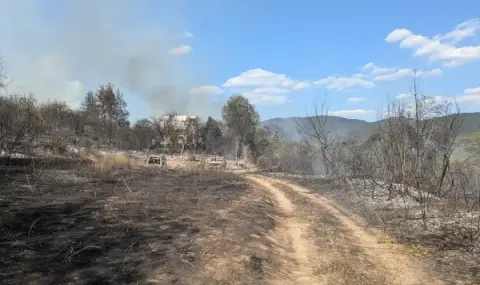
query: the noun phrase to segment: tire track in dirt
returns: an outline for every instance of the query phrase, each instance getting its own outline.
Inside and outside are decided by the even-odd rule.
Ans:
[[[381,243],[379,242],[383,237],[381,233],[372,231],[365,230],[366,226],[359,218],[347,212],[340,206],[324,197],[312,193],[307,189],[278,179],[268,178],[261,176],[253,175],[248,177],[261,185],[269,186],[269,190],[277,197],[283,197],[292,204],[280,189],[270,183],[277,183],[284,186],[295,195],[299,195],[309,200],[312,206],[320,207],[325,211],[333,215],[349,233],[355,241],[355,245],[361,248],[367,257],[375,266],[383,269],[391,276],[396,276],[391,284],[406,285],[435,284],[443,284],[443,282],[437,280],[430,274],[423,270],[423,267],[417,262],[405,255],[400,253],[401,246],[397,245]],[[321,283],[309,283],[312,284],[323,284]],[[293,209],[293,205],[289,206]]]
[[[277,220],[278,224],[274,233],[271,238],[276,241],[278,247],[286,249],[283,256],[285,260],[281,263],[283,268],[277,268],[273,271],[284,272],[291,272],[290,276],[283,274],[276,274],[273,272],[270,274],[271,284],[294,284],[301,285],[326,284],[315,275],[314,270],[316,255],[315,246],[309,233],[309,224],[298,218],[295,214],[295,208],[291,201],[278,189],[272,186],[269,182],[262,178],[248,175],[247,178],[256,184],[260,185],[270,192],[277,204],[283,217]]]

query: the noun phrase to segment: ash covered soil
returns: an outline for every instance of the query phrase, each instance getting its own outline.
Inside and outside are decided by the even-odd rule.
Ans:
[[[92,171],[90,166],[79,163],[64,163],[27,173],[4,173],[0,178],[0,284],[228,284],[254,284],[262,282],[262,264],[268,248],[252,248],[249,244],[259,239],[275,225],[272,217],[273,207],[268,197],[259,195],[239,176],[222,172],[191,172],[185,169],[161,171],[157,167],[114,171],[106,177],[102,177]],[[220,272],[218,268],[228,269],[229,273]],[[240,282],[230,282],[232,278]]]

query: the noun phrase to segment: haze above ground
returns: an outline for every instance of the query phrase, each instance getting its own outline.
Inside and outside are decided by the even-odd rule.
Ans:
[[[76,107],[85,93],[109,81],[124,91],[132,121],[171,111],[196,115],[219,117],[222,104],[233,94],[242,94],[255,104],[263,120],[278,117],[305,116],[305,110],[316,97],[328,93],[330,115],[373,121],[377,119],[377,111],[385,106],[388,97],[406,98],[416,68],[422,91],[440,101],[456,99],[463,113],[480,111],[480,2],[475,0],[445,1],[314,1],[192,0],[170,1],[50,1],[0,0],[0,54],[4,57],[9,92],[34,93],[38,100],[61,99]]]

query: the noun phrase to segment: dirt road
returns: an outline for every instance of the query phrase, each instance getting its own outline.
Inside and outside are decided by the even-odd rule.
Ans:
[[[401,284],[407,285],[420,284],[444,284],[429,274],[419,261],[408,255],[402,247],[391,242],[382,234],[366,228],[360,219],[347,212],[338,205],[323,197],[312,193],[307,189],[276,179],[255,175],[246,175],[247,179],[272,196],[280,213],[277,218],[277,226],[271,236],[283,259],[279,263],[278,268],[270,268],[269,280],[265,280],[271,284]],[[281,272],[291,272],[291,274],[275,274]]]

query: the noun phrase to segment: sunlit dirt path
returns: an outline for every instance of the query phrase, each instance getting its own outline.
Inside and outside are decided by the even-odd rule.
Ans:
[[[277,226],[272,236],[279,248],[283,248],[285,262],[281,263],[285,268],[272,269],[270,284],[400,284],[406,285],[429,284],[444,284],[423,269],[420,263],[401,251],[401,246],[381,241],[386,239],[381,233],[366,228],[360,218],[350,214],[337,204],[325,198],[311,192],[307,189],[281,180],[251,174],[244,177],[270,193],[282,214],[277,217]],[[291,271],[287,279],[283,273],[276,279],[275,270],[280,272]],[[330,217],[329,223],[322,224],[321,216]],[[325,230],[325,237],[319,230]]]
[[[279,207],[282,214],[278,221],[278,225],[274,234],[274,238],[277,242],[279,247],[291,249],[291,252],[285,251],[285,258],[295,261],[293,265],[286,262],[283,265],[290,267],[283,270],[290,270],[291,274],[289,279],[281,278],[272,280],[272,284],[325,284],[314,273],[314,268],[312,265],[316,264],[315,246],[311,239],[308,223],[295,216],[295,209],[292,203],[281,191],[276,188],[271,186],[266,180],[259,177],[247,176],[250,180],[262,186],[270,192]]]

